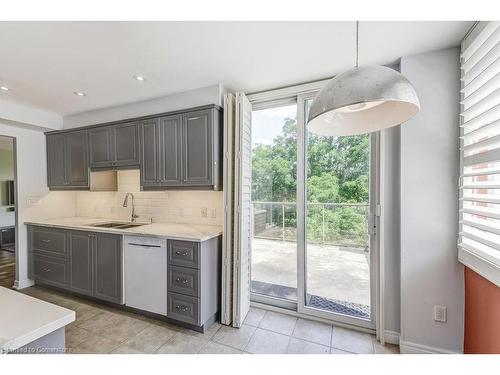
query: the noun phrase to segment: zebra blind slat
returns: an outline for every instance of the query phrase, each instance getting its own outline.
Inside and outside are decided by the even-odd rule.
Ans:
[[[500,22],[479,22],[462,43],[461,61],[460,122],[460,166],[459,205],[459,227],[458,244],[465,258],[474,256],[478,259],[492,264],[496,267],[500,267]],[[495,280],[499,279],[497,274]]]

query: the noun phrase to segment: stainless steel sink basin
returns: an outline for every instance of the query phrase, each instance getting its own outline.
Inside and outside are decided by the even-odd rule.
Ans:
[[[100,223],[92,224],[90,225],[94,227],[107,228],[126,229],[141,226],[146,224],[137,223],[133,223],[113,222],[108,222],[106,223]]]

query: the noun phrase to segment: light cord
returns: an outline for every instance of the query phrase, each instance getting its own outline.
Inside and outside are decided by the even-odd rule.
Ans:
[[[358,68],[359,64],[358,62],[359,60],[359,21],[356,21],[356,45],[355,62],[355,68]]]

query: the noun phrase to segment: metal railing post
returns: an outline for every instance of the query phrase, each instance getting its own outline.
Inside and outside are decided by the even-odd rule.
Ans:
[[[282,204],[282,240],[284,243],[285,239],[285,211],[284,204]]]
[[[322,208],[322,244],[325,244],[325,206],[323,203]]]

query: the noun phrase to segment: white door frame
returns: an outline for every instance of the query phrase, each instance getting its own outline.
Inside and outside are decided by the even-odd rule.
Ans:
[[[306,276],[307,268],[306,246],[307,240],[307,225],[306,221],[307,215],[306,196],[306,158],[307,154],[305,110],[306,101],[314,98],[318,91],[305,92],[297,95],[297,222],[297,250],[298,254],[297,265],[298,274],[297,297],[297,311],[302,314],[316,316],[321,318],[370,329],[376,329],[378,291],[378,261],[379,256],[375,228],[377,224],[375,217],[378,200],[378,169],[379,137],[377,133],[373,133],[370,138],[370,218],[369,222],[370,232],[370,320],[356,318],[311,307],[306,305],[307,280]]]

